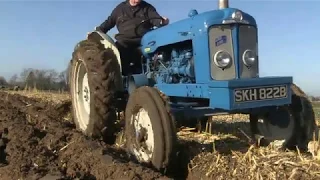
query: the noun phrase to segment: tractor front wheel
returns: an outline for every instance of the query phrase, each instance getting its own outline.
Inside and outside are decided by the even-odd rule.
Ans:
[[[269,112],[264,114],[254,115],[250,115],[250,121],[251,129],[254,135],[255,140],[260,142],[260,145],[268,145],[272,142],[278,141],[281,147],[286,147],[292,146],[293,141],[296,137],[295,136],[295,132],[298,126],[298,125],[292,113],[289,108],[283,107],[269,109]]]
[[[119,78],[120,70],[118,62],[115,55],[111,49],[105,49],[102,44],[86,40],[79,43],[73,54],[73,57],[71,62],[70,81],[70,88],[72,100],[73,118],[77,128],[83,132],[86,135],[90,137],[102,138],[107,144],[113,144],[115,140],[115,123],[117,118],[115,109],[114,96],[117,90],[116,85],[120,80]]]
[[[312,104],[308,99],[305,93],[297,86],[294,83],[291,87],[292,93],[292,102],[290,106],[271,109],[268,113],[260,115],[250,115],[250,120],[251,130],[255,140],[262,138],[264,143],[263,144],[267,145],[273,142],[278,141],[281,148],[294,149],[297,147],[301,150],[306,150],[308,146],[309,141],[312,140],[313,134],[317,128],[316,126],[315,117],[313,109]],[[318,132],[315,133],[317,139]]]
[[[168,168],[172,161],[172,157],[176,141],[176,133],[173,116],[169,112],[169,107],[168,103],[162,94],[154,88],[150,87],[140,87],[131,94],[128,101],[125,114],[125,118],[126,124],[125,128],[126,142],[126,146],[128,153],[134,157],[134,159],[143,164],[151,165],[158,170]]]

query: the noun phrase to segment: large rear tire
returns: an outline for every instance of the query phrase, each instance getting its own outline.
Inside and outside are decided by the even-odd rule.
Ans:
[[[170,113],[170,108],[166,99],[166,97],[153,87],[140,87],[133,92],[130,96],[127,104],[125,116],[126,125],[125,126],[126,146],[128,153],[134,157],[134,159],[143,164],[151,165],[158,170],[168,169],[172,162],[177,140],[174,122],[174,118]]]
[[[308,142],[313,139],[313,135],[316,129],[316,124],[315,117],[313,109],[312,104],[308,99],[305,93],[297,86],[294,83],[291,87],[292,93],[292,103],[287,107],[272,108],[268,113],[259,115],[250,115],[250,122],[252,134],[253,134],[256,141],[259,137],[263,139],[263,144],[267,145],[273,142],[278,141],[277,146],[280,146],[280,148],[294,149],[297,147],[301,150],[307,150]]]
[[[74,121],[78,129],[82,131],[87,136],[95,138],[102,138],[107,144],[114,144],[116,130],[115,125],[117,117],[116,115],[115,98],[114,96],[117,91],[117,85],[121,79],[120,78],[120,68],[116,57],[111,48],[105,49],[103,45],[98,42],[84,40],[79,43],[75,49],[71,63],[70,81],[70,90],[72,99],[73,115]]]

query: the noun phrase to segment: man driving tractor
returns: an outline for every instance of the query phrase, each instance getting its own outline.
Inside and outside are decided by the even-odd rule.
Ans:
[[[117,39],[116,45],[120,53],[122,61],[122,71],[125,76],[129,73],[130,63],[134,63],[133,64],[132,70],[137,70],[141,69],[139,61],[141,60],[139,54],[141,54],[137,50],[140,45],[141,39],[143,35],[151,29],[151,27],[155,26],[159,27],[160,26],[167,25],[169,22],[168,18],[160,16],[154,7],[150,4],[142,0],[126,0],[117,5],[110,15],[100,26],[96,27],[96,30],[106,33],[115,26],[116,26],[119,32],[115,37],[116,41]],[[142,24],[141,23],[146,20],[152,18],[152,20]],[[139,31],[137,30],[137,26],[139,26]],[[139,72],[130,72],[133,73],[141,73]]]

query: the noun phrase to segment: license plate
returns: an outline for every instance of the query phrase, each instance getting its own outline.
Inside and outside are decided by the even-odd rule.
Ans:
[[[286,98],[287,96],[287,87],[286,85],[283,85],[279,86],[260,87],[244,88],[236,89],[235,88],[234,93],[235,102],[243,102],[258,101],[269,100]]]

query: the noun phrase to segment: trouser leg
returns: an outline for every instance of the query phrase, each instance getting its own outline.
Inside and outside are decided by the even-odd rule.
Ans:
[[[130,56],[128,54],[128,50],[127,50],[128,48],[121,44],[117,42],[116,41],[116,45],[119,51],[121,60],[122,73],[124,76],[128,75],[129,71],[129,68],[130,64],[128,60]]]
[[[120,53],[122,70],[122,74],[126,76],[127,75],[132,74],[141,73],[141,58],[140,54],[137,49],[138,47],[137,45],[133,44],[127,44],[116,42],[116,45]]]

